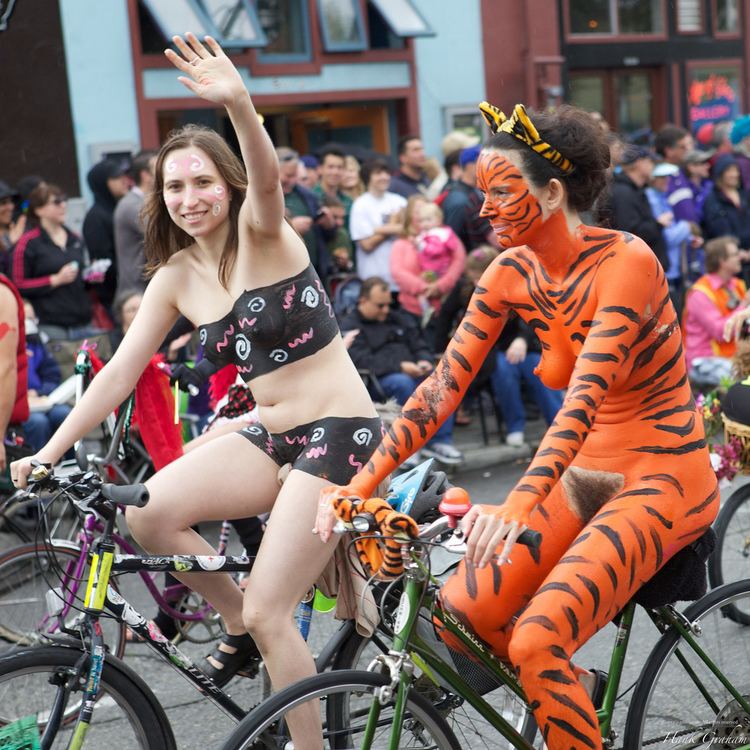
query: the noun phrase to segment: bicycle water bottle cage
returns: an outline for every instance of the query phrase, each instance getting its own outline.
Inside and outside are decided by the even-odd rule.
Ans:
[[[446,491],[439,505],[439,512],[448,517],[450,527],[456,529],[458,520],[468,513],[471,507],[471,502],[468,493],[464,489],[457,487],[452,487]]]

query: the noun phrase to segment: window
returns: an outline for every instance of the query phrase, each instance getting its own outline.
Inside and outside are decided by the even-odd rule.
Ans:
[[[364,29],[359,0],[318,0],[317,5],[322,38],[324,48],[327,52],[358,51],[366,49],[366,43]]]
[[[716,17],[715,28],[717,33],[730,34],[734,34],[739,33],[739,4],[738,0],[715,0],[715,11]]]
[[[307,9],[307,0],[255,0],[260,25],[268,40],[260,58],[282,58],[286,61],[302,61],[309,60],[311,56],[309,21]]]
[[[370,0],[377,10],[394,33],[400,37],[431,36],[435,33],[415,7],[411,4],[411,0]]]
[[[659,34],[664,31],[663,14],[663,0],[569,0],[569,17],[570,33],[574,35],[601,34],[617,35],[640,34]]]
[[[142,4],[147,10],[153,24],[143,23],[144,18],[138,9],[142,20],[141,28],[146,30],[150,40],[143,48],[153,46],[154,26],[167,42],[175,35],[182,35],[189,30],[201,38],[207,34],[213,36],[225,48],[261,46],[267,42],[261,30],[254,10],[248,0],[142,0]]]
[[[702,32],[704,28],[703,19],[703,0],[678,0],[676,8],[676,24],[678,33],[697,33]]]

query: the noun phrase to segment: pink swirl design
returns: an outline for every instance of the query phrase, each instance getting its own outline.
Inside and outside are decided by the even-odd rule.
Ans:
[[[246,327],[252,327],[257,321],[257,317],[250,319],[243,317],[238,322],[241,329],[243,329]]]
[[[298,437],[296,436],[290,438],[289,436],[284,436],[285,442],[289,445],[293,445],[298,444],[304,446],[308,444],[308,437],[305,435],[303,435]]]
[[[329,299],[319,279],[315,279],[316,285],[328,309],[329,313],[329,317],[335,317],[333,309]]]
[[[319,458],[319,457],[327,454],[327,443],[320,447],[313,447],[306,452],[305,455],[306,458]]]
[[[295,338],[293,342],[289,342],[288,346],[290,349],[295,347],[308,341],[313,338],[313,328],[311,327],[308,332],[303,333],[302,336]]]
[[[217,342],[216,347],[217,352],[224,348],[228,345],[229,341],[229,336],[233,335],[235,331],[233,324],[230,324],[229,329],[225,330],[224,335],[222,342]]]
[[[354,454],[350,454],[348,458],[348,462],[350,466],[355,467],[358,472],[362,470],[363,464],[355,459]]]
[[[286,310],[290,309],[292,305],[294,295],[296,292],[296,286],[294,283],[285,293],[284,300],[282,304],[282,309]]]

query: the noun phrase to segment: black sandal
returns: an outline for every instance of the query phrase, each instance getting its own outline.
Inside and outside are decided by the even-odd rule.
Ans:
[[[238,672],[251,677],[257,674],[258,666],[261,656],[256,644],[250,635],[246,633],[239,635],[224,634],[219,642],[209,656],[200,661],[198,667],[219,687],[224,687]],[[221,644],[236,649],[232,654],[219,649]],[[208,661],[210,657],[221,665],[219,668],[215,666]]]
[[[595,680],[592,692],[591,699],[595,709],[601,709],[604,695],[608,679],[608,673],[604,671],[596,669],[590,669],[589,671],[594,675]]]

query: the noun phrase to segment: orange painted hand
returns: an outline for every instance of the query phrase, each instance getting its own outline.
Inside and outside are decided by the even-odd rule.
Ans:
[[[322,543],[326,543],[330,539],[333,528],[337,520],[336,514],[334,510],[334,504],[336,500],[359,495],[351,486],[341,486],[331,485],[323,488],[320,493],[317,514],[313,529],[313,533],[318,535]]]
[[[510,501],[501,506],[473,505],[462,521],[462,529],[467,538],[466,560],[481,568],[498,554],[498,547],[505,542],[496,562],[501,565],[508,561],[512,549],[519,535],[528,528],[529,516],[535,504],[527,501],[523,503]]]

